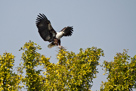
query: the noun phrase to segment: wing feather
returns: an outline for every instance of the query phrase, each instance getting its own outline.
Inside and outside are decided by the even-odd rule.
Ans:
[[[65,32],[64,33],[63,36],[71,36],[73,32],[73,27],[67,26],[69,27],[64,27],[61,31]]]
[[[53,39],[55,35],[56,37],[56,32],[52,27],[51,23],[50,22],[44,14],[39,14],[36,20],[36,25],[38,29],[38,31],[40,35],[44,41],[49,41],[50,43]]]

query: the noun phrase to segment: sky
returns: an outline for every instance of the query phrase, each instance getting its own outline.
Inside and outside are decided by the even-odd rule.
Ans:
[[[113,61],[114,56],[119,52],[123,52],[123,49],[129,49],[128,53],[132,58],[136,53],[136,0],[66,0],[38,0],[0,0],[0,56],[5,52],[12,53],[15,57],[15,66],[18,66],[21,60],[21,53],[24,51],[18,51],[24,44],[30,40],[36,43],[41,46],[42,50],[37,51],[47,57],[51,57],[51,63],[57,63],[56,55],[59,48],[55,47],[50,49],[47,46],[49,43],[42,40],[38,32],[35,22],[38,14],[41,13],[45,14],[50,21],[53,27],[56,31],[60,31],[63,28],[67,26],[73,26],[74,30],[72,37],[64,37],[61,39],[61,43],[68,51],[72,51],[78,53],[80,48],[84,49],[94,47],[100,48],[104,51],[105,57],[101,57],[100,62],[102,64],[104,60],[109,61]],[[104,71],[100,70],[103,68],[99,67],[98,66],[99,74],[97,74],[97,78],[92,81],[94,81],[93,85],[92,90],[93,91],[99,90],[101,81],[106,81],[106,76],[103,75]]]

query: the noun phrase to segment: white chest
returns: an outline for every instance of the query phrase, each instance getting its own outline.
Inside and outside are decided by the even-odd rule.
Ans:
[[[57,32],[56,37],[58,39],[60,39],[63,35],[64,32]]]

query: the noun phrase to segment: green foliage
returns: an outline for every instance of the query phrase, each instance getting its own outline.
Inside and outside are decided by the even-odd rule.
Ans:
[[[46,74],[46,78],[45,85],[46,89],[48,89],[58,91],[62,90],[65,91],[69,90],[72,91],[80,91],[78,90],[86,91],[90,89],[93,78],[96,78],[96,73],[97,75],[98,71],[96,68],[99,63],[98,61],[101,55],[103,55],[103,51],[94,47],[90,48],[87,48],[84,52],[81,48],[80,51],[78,54],[76,54],[72,52],[65,51],[61,49],[58,54],[57,57],[58,61],[59,60],[57,64],[53,64],[48,61],[47,63],[47,60],[43,55],[42,60],[43,61],[46,69],[45,76]],[[46,60],[46,62],[44,61]]]
[[[135,55],[132,59],[131,57],[131,61],[129,64],[128,60],[130,60],[130,56],[127,55],[127,51],[125,49],[123,53],[117,53],[115,57],[114,56],[114,60],[115,61],[111,62],[104,61],[105,73],[108,71],[108,78],[107,76],[108,82],[101,82],[103,83],[101,87],[101,91],[128,91],[135,85],[136,81],[136,57]]]
[[[90,90],[92,86],[93,80],[98,72],[97,66],[99,65],[99,60],[101,56],[105,56],[102,49],[98,49],[95,47],[84,49],[86,50],[80,49],[78,54],[61,49],[59,49],[57,56],[57,60],[59,61],[55,64],[50,62],[50,58],[48,58],[41,54],[36,51],[41,50],[40,46],[33,42],[29,41],[29,42],[25,43],[23,47],[19,51],[23,51],[22,56],[22,61],[20,65],[17,70],[18,74],[13,73],[14,59],[14,55],[13,55],[9,53],[5,53],[1,56],[0,54],[0,91],[17,91],[22,88],[26,87],[27,91],[90,91]],[[114,61],[110,62],[104,61],[105,74],[109,74],[107,78],[108,82],[102,82],[101,91],[127,91],[134,87],[136,87],[136,57],[135,55],[132,59],[131,57],[127,55],[127,51],[122,52],[124,53],[119,53],[114,57]],[[36,69],[40,67],[44,68],[42,70],[38,69]],[[132,60],[129,63],[128,60]],[[22,84],[26,86],[21,86]]]
[[[0,54],[0,91],[14,91],[19,89],[20,88],[22,87],[20,86],[19,85],[19,84],[21,80],[22,76],[20,75],[15,74],[12,70],[13,70],[14,62],[14,56],[12,54],[8,53],[3,53],[2,57]]]
[[[43,82],[43,80],[44,76],[43,78],[41,74],[40,76],[40,71],[42,70],[35,70],[34,68],[38,66],[39,65],[41,65],[40,61],[41,55],[35,51],[42,49],[39,47],[41,46],[37,46],[37,44],[33,42],[29,41],[29,42],[24,44],[24,46],[19,50],[23,50],[26,51],[22,53],[22,59],[24,62],[23,61],[23,66],[22,66],[19,68],[17,69],[20,70],[20,68],[22,73],[22,71],[25,67],[26,73],[26,75],[22,80],[26,86],[27,87],[27,91],[35,91],[33,90],[37,91],[40,91],[43,87],[42,88],[43,84],[42,86]]]
[[[41,48],[35,44],[36,43],[29,41],[31,42],[26,43],[21,50],[24,50],[23,55],[22,53],[23,67],[22,65],[19,69],[21,73],[24,68],[25,68],[26,72],[26,75],[23,81],[27,87],[27,90],[30,91],[34,90],[38,91],[47,90],[51,91],[70,90],[89,90],[91,87],[91,85],[93,78],[96,78],[96,73],[97,75],[98,71],[96,68],[99,63],[98,61],[101,55],[104,55],[102,50],[94,47],[90,48],[87,48],[84,52],[83,49],[80,49],[80,52],[77,54],[60,49],[58,55],[57,54],[58,63],[56,64],[50,63],[49,58],[47,58],[39,53],[36,52],[36,50],[40,50]],[[46,70],[43,75],[39,75],[41,74],[41,70],[36,70],[34,67],[42,65],[43,65]]]

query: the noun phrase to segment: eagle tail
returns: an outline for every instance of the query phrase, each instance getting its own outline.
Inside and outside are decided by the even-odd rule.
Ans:
[[[55,44],[51,43],[48,45],[48,48],[51,48],[55,46]]]

